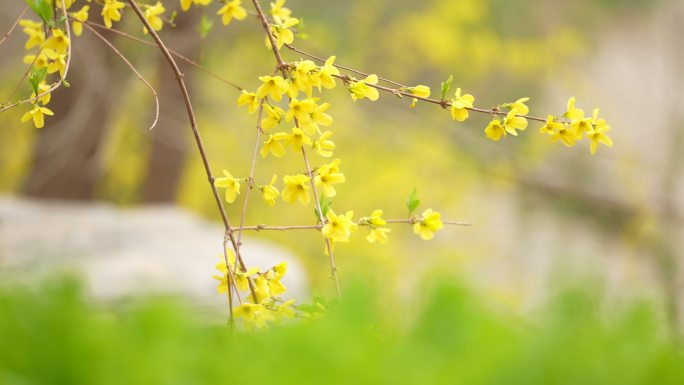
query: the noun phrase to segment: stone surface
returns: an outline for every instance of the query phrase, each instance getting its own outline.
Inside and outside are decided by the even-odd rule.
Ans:
[[[178,294],[209,307],[225,308],[226,297],[216,294],[217,281],[211,277],[221,254],[223,235],[223,228],[180,208],[168,205],[152,206],[140,206],[130,209],[122,209],[103,203],[48,202],[6,197],[0,197],[0,271],[24,279],[32,279],[38,275],[67,270],[82,275],[91,294],[98,299],[113,300],[144,293]],[[305,300],[309,293],[306,273],[294,255],[275,245],[245,236],[243,240],[243,252],[249,265],[266,269],[283,261],[288,262],[288,273],[282,280],[288,289],[287,297]]]

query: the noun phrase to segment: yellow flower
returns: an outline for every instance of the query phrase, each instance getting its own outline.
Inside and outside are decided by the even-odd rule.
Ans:
[[[238,290],[243,291],[247,291],[249,288],[249,278],[258,272],[258,268],[252,268],[245,272],[240,268],[236,269],[236,264],[235,262],[236,258],[234,253],[231,249],[227,251],[228,266],[227,267],[224,259],[220,255],[221,261],[216,264],[215,267],[221,274],[211,276],[219,281],[219,285],[216,290],[220,294],[226,293],[229,287],[228,283],[229,277],[229,268],[234,273],[235,285]]]
[[[437,212],[435,212],[431,209],[426,209],[422,214],[422,216],[418,222],[414,223],[413,227],[414,233],[420,235],[421,239],[428,240],[433,238],[435,232],[443,228],[443,224],[441,220],[441,215]]]
[[[41,94],[49,90],[51,86],[47,85],[43,80],[38,86],[37,89],[38,93],[36,95],[36,92],[32,92],[31,97],[31,99],[35,98],[36,96]],[[32,103],[34,104],[37,102],[43,103],[41,104],[46,105],[50,102],[51,98],[51,93],[47,93],[39,98],[37,101],[33,101]]]
[[[264,303],[269,299],[270,299],[272,295],[270,291],[270,287],[267,279],[262,275],[258,275],[254,280],[254,292],[250,293],[247,300],[255,304]]]
[[[272,270],[275,275],[275,279],[280,279],[284,276],[287,271],[287,262],[283,262],[273,267]]]
[[[53,50],[60,54],[65,54],[70,43],[69,39],[62,30],[58,29],[52,29],[52,36],[46,40],[42,47],[44,49],[48,49]]]
[[[41,45],[45,40],[45,36],[42,23],[35,22],[29,19],[21,19],[18,24],[23,27],[23,32],[28,35],[28,39],[25,44],[25,49],[27,50],[37,45]]]
[[[276,25],[271,25],[270,29],[272,34],[276,41],[277,49],[281,49],[284,44],[291,44],[294,40],[294,34],[289,28],[299,24],[299,20],[295,18],[290,18]],[[270,39],[266,38],[266,43],[267,47],[271,47]]]
[[[563,128],[563,124],[559,122],[555,121],[555,117],[551,115],[548,115],[547,118],[545,125],[540,128],[540,133],[545,133],[551,135],[553,135]]]
[[[36,59],[36,55],[28,55],[24,56],[23,61],[24,63],[29,64],[33,63],[34,66],[39,69],[47,66],[49,62],[49,60],[44,50],[41,50],[37,58]]]
[[[303,124],[303,128],[310,134],[313,135],[314,132],[318,131],[318,125],[327,126],[331,126],[333,123],[333,118],[328,114],[324,112],[330,108],[331,104],[327,102],[319,105],[315,105],[314,110],[309,114],[311,119],[310,122]]]
[[[101,12],[106,27],[111,29],[112,25],[112,21],[118,22],[121,18],[120,9],[124,8],[125,4],[117,0],[105,0],[105,3]]]
[[[369,85],[374,85],[378,83],[378,78],[376,74],[371,74],[362,80],[356,81],[351,81],[349,84],[349,90],[351,93],[352,100],[356,101],[364,98],[368,98],[372,101],[376,101],[379,97],[379,93],[377,89]]]
[[[266,156],[270,153],[277,157],[283,157],[285,154],[285,148],[282,142],[287,140],[289,138],[289,134],[285,133],[277,133],[273,135],[268,135],[266,140],[260,151],[262,158],[266,158]]]
[[[499,141],[502,136],[506,136],[506,132],[499,119],[496,118],[491,121],[485,129],[485,133],[486,137],[490,139],[495,141]]]
[[[288,91],[285,93],[287,94],[289,98],[293,99],[298,97],[299,90],[292,79],[290,77],[286,80],[288,84]]]
[[[264,109],[267,113],[267,117],[263,118],[260,123],[263,130],[267,130],[274,127],[278,126],[284,117],[285,111],[277,106],[264,105]]]
[[[276,23],[281,23],[290,18],[291,13],[290,9],[284,7],[286,0],[276,0],[275,4],[274,2],[270,3],[270,13]]]
[[[327,89],[331,89],[335,88],[336,84],[335,76],[340,74],[339,70],[334,66],[335,56],[331,56],[326,60],[324,65],[320,68],[319,81],[318,87],[320,92],[321,86]]]
[[[566,147],[570,147],[574,146],[577,139],[575,133],[569,126],[565,124],[561,124],[557,131],[553,134],[552,139],[554,142],[560,139]]]
[[[252,93],[242,90],[237,102],[239,106],[246,105],[248,106],[248,113],[251,114],[257,111],[259,104],[259,99],[256,94],[257,93]]]
[[[47,73],[51,74],[59,71],[61,77],[64,77],[64,72],[66,69],[66,61],[67,55],[64,53],[57,53],[56,51],[49,49],[44,49],[43,51],[48,58],[53,61],[48,62],[47,69]]]
[[[458,121],[464,121],[468,118],[469,114],[467,108],[473,108],[473,104],[475,99],[471,94],[466,94],[461,96],[461,88],[457,88],[455,94],[455,98],[451,100],[451,111],[452,119]]]
[[[335,143],[331,140],[328,139],[334,134],[330,131],[324,131],[318,139],[314,141],[313,146],[319,156],[326,157],[331,157],[335,148]]]
[[[287,138],[288,143],[292,145],[294,151],[300,151],[303,145],[311,146],[312,144],[311,138],[301,129],[296,127],[292,127],[292,132]]]
[[[258,99],[262,99],[268,95],[272,100],[276,101],[280,101],[282,99],[282,95],[287,92],[289,86],[285,80],[280,76],[269,76],[268,75],[259,77],[263,84],[258,88],[256,94]]]
[[[591,153],[593,156],[596,152],[599,143],[602,143],[609,147],[613,147],[613,141],[605,132],[609,131],[610,127],[604,119],[598,119],[598,109],[595,109],[593,116],[593,123],[591,127],[587,133],[587,137],[590,141],[590,147]]]
[[[75,0],[66,0],[64,3],[64,7],[67,9],[71,7],[71,6],[74,1]],[[56,3],[56,7],[57,5],[58,9],[61,9],[62,5],[62,1],[61,0],[57,0]]]
[[[44,125],[44,115],[48,115],[51,116],[55,114],[48,108],[39,106],[40,105],[35,104],[33,108],[29,111],[24,114],[21,119],[21,122],[26,122],[32,119],[34,124],[36,128],[42,128]]]
[[[524,118],[517,115],[518,110],[514,109],[509,112],[504,120],[503,124],[506,131],[512,135],[517,136],[518,134],[516,130],[522,131],[526,129],[528,124],[528,120]]]
[[[375,243],[376,241],[382,244],[383,244],[387,243],[388,239],[387,233],[388,234],[392,230],[388,228],[372,228],[369,234],[366,238],[369,243]]]
[[[292,76],[295,86],[301,91],[305,93],[310,97],[312,93],[312,87],[318,84],[319,80],[318,73],[314,71],[318,68],[313,61],[305,60],[296,63],[293,71],[292,72]]]
[[[273,175],[271,182],[267,185],[263,185],[259,186],[262,193],[262,197],[267,204],[272,207],[276,205],[276,199],[280,194],[279,190],[274,186],[277,179],[277,175]]]
[[[418,85],[418,86],[407,88],[408,93],[409,93],[415,96],[423,98],[427,98],[429,97],[431,93],[430,88],[424,85]],[[412,98],[411,108],[415,107],[416,104],[418,100],[417,98]]]
[[[343,215],[336,215],[331,208],[326,214],[326,218],[327,220],[321,231],[324,237],[335,242],[348,242],[352,233],[356,231],[358,227],[358,225],[352,221],[353,211],[349,211]]]
[[[289,104],[289,109],[286,114],[285,118],[288,123],[294,118],[301,124],[305,124],[311,121],[311,117],[309,114],[313,112],[316,108],[316,103],[311,99],[307,99],[309,98],[300,101],[296,99],[292,99]]]
[[[293,318],[296,314],[294,309],[292,305],[295,303],[295,300],[289,300],[284,302],[277,307],[275,311],[276,319],[279,320],[286,318]]]
[[[163,28],[163,20],[158,16],[165,12],[164,6],[158,1],[154,6],[150,6],[146,7],[146,9],[144,13],[145,17],[151,26],[153,30],[158,31]],[[147,28],[143,27],[144,34],[148,34]]]
[[[190,7],[193,2],[193,0],[180,0],[181,8],[183,11],[187,11]]]
[[[71,14],[75,21],[72,24],[73,31],[76,36],[80,36],[82,33],[82,27],[83,29],[82,23],[88,20],[88,16],[89,6],[85,4],[78,12]]]
[[[298,200],[301,204],[306,205],[310,202],[309,189],[310,177],[300,174],[298,175],[291,175],[283,177],[283,181],[285,184],[285,188],[283,189],[282,196],[283,200],[289,203],[294,203]]]
[[[225,4],[216,14],[222,16],[222,21],[223,25],[228,25],[231,21],[233,17],[237,20],[241,20],[245,19],[247,15],[247,11],[241,6],[241,0],[234,0]]]
[[[321,166],[318,170],[314,180],[316,186],[322,187],[324,196],[329,197],[333,197],[337,194],[333,185],[346,182],[344,174],[340,173],[337,167],[341,160],[337,159],[330,164]]]
[[[381,227],[379,226],[383,226],[387,223],[386,222],[382,217],[383,213],[383,210],[374,210],[371,214],[370,218],[368,219],[368,223],[369,223],[374,226]]]
[[[224,177],[215,178],[214,186],[218,188],[226,188],[226,193],[225,198],[228,203],[231,203],[235,201],[237,195],[240,194],[240,184],[239,180],[234,178],[231,173],[224,169],[223,171]]]
[[[575,97],[570,97],[567,103],[567,109],[564,115],[564,117],[568,118],[572,120],[583,119],[584,115],[583,109],[575,108],[575,103],[576,101]]]
[[[525,97],[519,99],[515,102],[505,105],[507,107],[511,110],[515,109],[518,111],[518,115],[526,115],[529,113],[529,109],[527,105],[525,103],[531,99],[529,97]]]
[[[249,330],[253,327],[260,328],[266,327],[268,321],[274,321],[275,318],[271,311],[262,304],[255,304],[245,303],[233,309],[233,316],[236,318],[243,318],[245,325]]]
[[[580,112],[577,112],[571,122],[571,127],[575,135],[577,140],[579,140],[583,137],[584,133],[588,132],[592,127],[593,118],[585,118],[582,110],[577,110]],[[595,115],[598,113],[596,109]]]
[[[281,276],[277,276],[274,270],[270,270],[264,275],[267,282],[269,292],[271,297],[276,297],[286,292],[286,287],[280,282]]]

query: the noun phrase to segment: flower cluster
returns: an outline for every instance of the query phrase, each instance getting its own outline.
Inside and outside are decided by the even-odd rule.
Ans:
[[[287,264],[283,262],[262,273],[257,267],[244,270],[236,261],[235,254],[231,251],[227,251],[227,262],[221,255],[221,261],[216,264],[216,268],[220,274],[212,276],[220,282],[216,289],[219,294],[225,294],[234,287],[240,293],[249,293],[245,302],[233,308],[233,317],[243,319],[245,326],[249,329],[266,327],[270,323],[274,322],[278,323],[285,319],[293,318],[297,315],[305,317],[305,312],[298,310],[294,304],[295,300],[283,300],[279,297],[287,291],[281,280],[287,272]]]

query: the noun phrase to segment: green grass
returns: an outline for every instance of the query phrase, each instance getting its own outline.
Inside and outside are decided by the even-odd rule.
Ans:
[[[527,316],[524,321],[482,305],[482,301],[463,287],[452,284],[436,285],[426,293],[423,306],[388,306],[371,290],[360,287],[347,287],[344,301],[332,305],[329,316],[319,321],[300,321],[252,334],[231,331],[225,326],[207,323],[206,317],[197,317],[192,307],[170,299],[151,299],[107,307],[86,300],[77,282],[67,279],[56,279],[32,289],[5,286],[0,289],[0,384],[290,384],[622,384],[684,384],[684,363],[680,345],[671,339],[648,304],[638,303],[609,310],[598,305],[598,294],[585,291],[566,291],[555,296],[545,308]]]

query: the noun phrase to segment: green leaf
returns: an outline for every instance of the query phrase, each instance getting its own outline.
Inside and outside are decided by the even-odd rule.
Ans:
[[[319,204],[321,208],[323,218],[324,217],[325,217],[332,206],[332,201],[330,200],[326,200],[322,195],[319,199]],[[319,219],[318,211],[317,207],[315,210],[316,218],[317,219]]]
[[[52,5],[50,1],[46,0],[24,0],[29,7],[45,22],[49,22],[53,15]]]
[[[410,196],[407,198],[406,203],[408,211],[408,216],[411,216],[414,211],[416,210],[420,203],[420,200],[416,198],[417,192],[416,188],[414,188]]]
[[[453,81],[453,77],[451,74],[448,79],[444,82],[441,83],[441,99],[444,100],[446,99],[446,96],[450,89]]]
[[[201,39],[207,38],[206,37],[211,30],[213,26],[214,21],[206,17],[206,15],[202,15],[202,17],[198,26]]]
[[[47,67],[38,68],[32,67],[31,71],[28,77],[28,80],[32,87],[34,93],[38,94],[38,88],[41,82],[46,78],[47,72]]]

